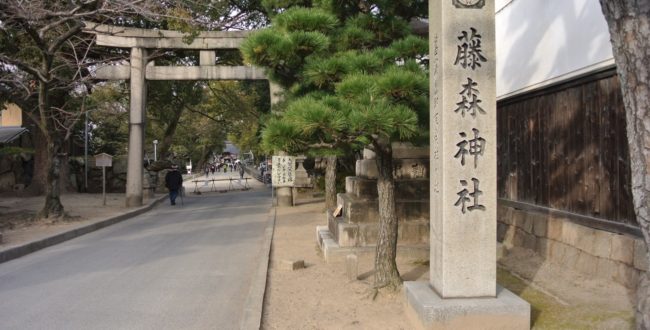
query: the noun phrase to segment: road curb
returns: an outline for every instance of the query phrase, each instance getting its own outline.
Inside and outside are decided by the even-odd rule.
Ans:
[[[40,250],[66,241],[83,235],[123,221],[144,213],[150,210],[169,196],[165,194],[156,199],[148,205],[125,213],[120,215],[101,220],[91,224],[70,230],[48,237],[20,245],[0,252],[0,264]]]
[[[269,262],[276,218],[276,208],[272,207],[268,215],[267,226],[265,230],[265,238],[260,256],[260,261],[254,277],[252,281],[250,290],[244,306],[245,306],[242,321],[239,328],[247,330],[252,329],[260,330],[263,310],[263,304],[266,288]]]

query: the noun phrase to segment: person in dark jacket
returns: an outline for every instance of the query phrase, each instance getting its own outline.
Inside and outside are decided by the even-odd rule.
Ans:
[[[175,201],[178,195],[179,191],[182,187],[182,183],[183,181],[181,173],[178,170],[178,165],[172,165],[170,171],[166,174],[165,179],[165,185],[167,189],[168,187],[171,205],[176,205]]]

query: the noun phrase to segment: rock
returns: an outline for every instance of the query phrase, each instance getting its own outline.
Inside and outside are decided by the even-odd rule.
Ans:
[[[287,270],[291,271],[305,268],[304,260],[281,260],[278,264],[279,269],[283,270]]]
[[[358,277],[358,259],[357,255],[351,254],[346,256],[345,267],[346,265],[346,275],[349,281],[356,281]]]

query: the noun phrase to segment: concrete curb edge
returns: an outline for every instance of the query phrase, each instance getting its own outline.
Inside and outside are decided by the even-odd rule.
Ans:
[[[37,251],[66,241],[83,235],[123,221],[149,211],[155,206],[169,196],[165,194],[156,199],[150,204],[117,216],[112,217],[81,227],[73,229],[48,237],[8,249],[4,251],[0,252],[0,264],[26,255]]]
[[[245,304],[244,314],[240,325],[240,329],[260,329],[263,310],[263,304],[266,288],[271,249],[277,212],[275,207],[271,207],[268,217],[264,241],[257,270],[255,275],[252,281],[250,290],[247,298]]]

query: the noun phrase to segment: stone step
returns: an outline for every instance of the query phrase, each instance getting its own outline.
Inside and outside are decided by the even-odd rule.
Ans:
[[[339,246],[346,247],[375,246],[377,241],[379,227],[379,223],[347,223],[340,217],[337,218],[329,216],[328,219],[328,227],[332,236]],[[429,243],[429,220],[415,220],[411,221],[400,222],[398,226],[398,245],[418,245],[423,244],[425,245]]]
[[[430,151],[429,146],[414,146],[410,143],[406,142],[392,142],[392,151],[393,159],[399,159],[416,158],[429,159]],[[367,149],[363,149],[362,156],[363,154],[363,159],[375,159],[376,156],[373,150]]]
[[[404,180],[395,180],[395,195],[401,199],[428,200],[429,198],[429,179],[404,179]],[[371,179],[360,177],[346,177],[346,193],[354,195],[359,198],[372,199],[376,199],[378,195],[377,190],[377,182],[375,179]]]
[[[360,198],[352,194],[341,193],[337,195],[337,204],[343,206],[342,213],[342,217],[346,222],[355,223],[378,222],[379,215],[378,206],[378,201]],[[429,198],[417,200],[399,199],[396,200],[396,213],[398,221],[401,222],[416,220],[429,220]]]
[[[420,179],[429,177],[429,159],[409,158],[407,159],[393,159],[393,174],[396,179]],[[375,160],[371,159],[356,160],[355,169],[356,176],[372,179],[376,179],[378,174]]]
[[[317,242],[323,253],[325,259],[328,263],[344,261],[347,256],[352,255],[356,255],[361,260],[373,260],[375,256],[375,246],[342,247],[334,240],[332,235],[326,226],[317,226],[316,229]],[[398,245],[397,250],[398,258],[417,261],[428,260],[429,256],[429,248],[428,244],[410,245]]]

